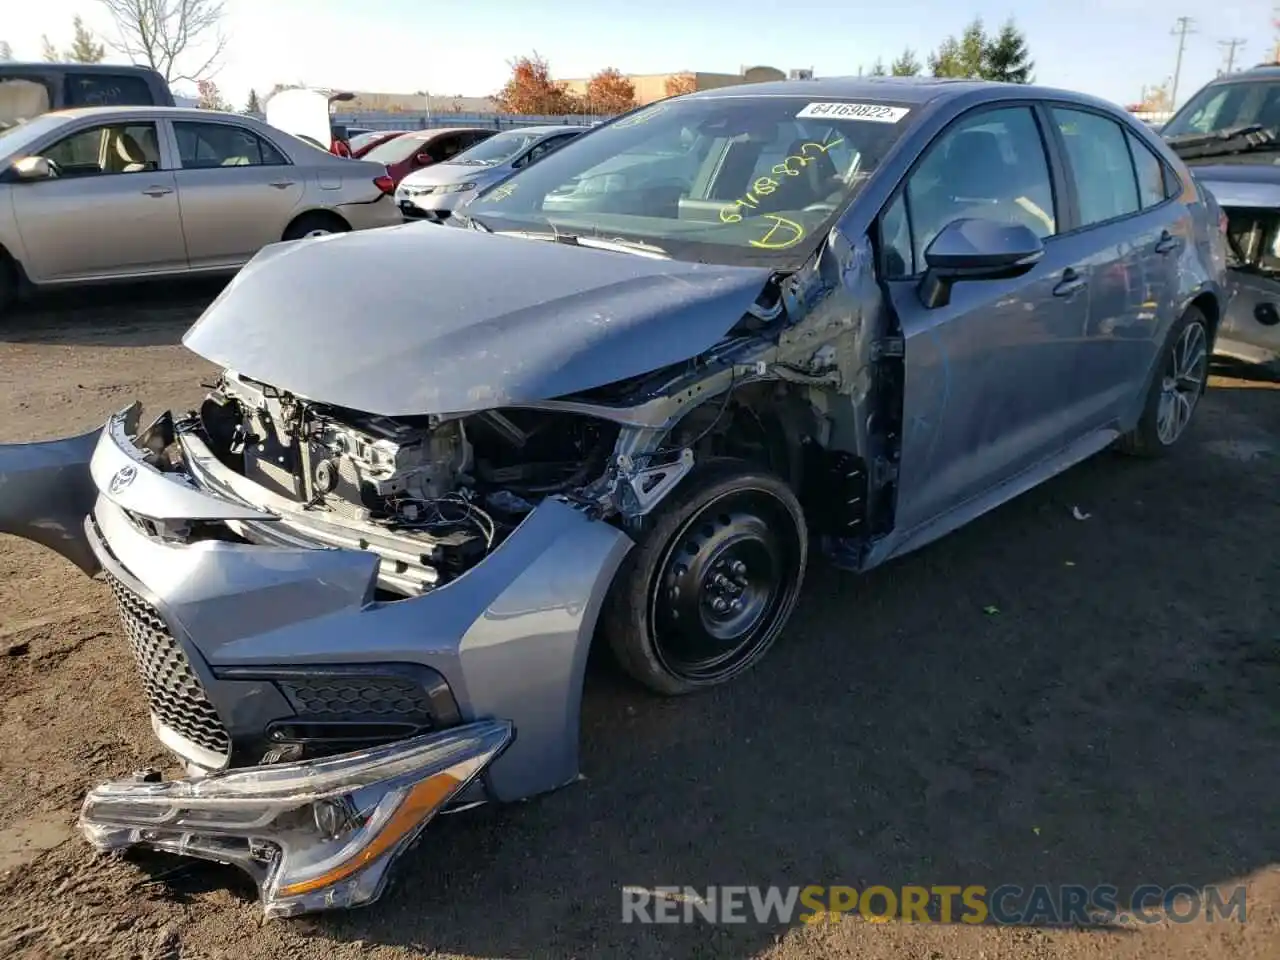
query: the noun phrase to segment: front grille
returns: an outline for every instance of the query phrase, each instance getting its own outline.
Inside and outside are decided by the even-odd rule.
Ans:
[[[431,708],[426,692],[411,680],[395,677],[319,676],[315,677],[294,677],[278,683],[301,720],[412,722],[420,723],[431,718]]]
[[[107,577],[115,599],[120,617],[143,681],[152,713],[161,723],[202,748],[223,755],[230,753],[230,739],[183,650],[154,606],[115,576],[108,573]]]

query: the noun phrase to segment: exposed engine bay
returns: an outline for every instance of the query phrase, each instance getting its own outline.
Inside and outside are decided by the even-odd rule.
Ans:
[[[605,472],[620,428],[614,423],[582,414],[528,410],[489,410],[457,418],[387,418],[310,403],[227,371],[206,397],[197,415],[178,425],[179,432],[197,432],[222,464],[317,520],[356,531],[362,547],[375,549],[379,534],[413,541],[414,553],[396,562],[401,578],[389,578],[392,591],[412,595],[460,575],[490,553],[544,497],[570,495]],[[246,524],[239,532],[253,542],[256,528]],[[421,565],[420,577],[408,568]]]
[[[1273,209],[1225,208],[1228,220],[1227,235],[1229,254],[1229,266],[1233,269],[1263,276],[1272,279],[1280,279],[1280,211]]]

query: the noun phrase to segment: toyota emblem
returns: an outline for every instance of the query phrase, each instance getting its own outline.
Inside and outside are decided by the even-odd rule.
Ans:
[[[137,473],[137,468],[132,465],[126,465],[115,473],[109,482],[109,492],[114,494],[129,486],[135,478]]]

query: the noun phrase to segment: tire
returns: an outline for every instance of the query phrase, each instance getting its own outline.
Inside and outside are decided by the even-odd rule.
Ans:
[[[623,671],[656,693],[673,697],[721,684],[748,670],[764,656],[787,623],[798,598],[807,562],[808,537],[802,509],[794,493],[782,479],[745,461],[718,457],[697,466],[647,521],[647,526],[613,581],[601,612],[601,631]]]
[[[338,215],[324,212],[305,213],[290,224],[281,239],[288,241],[351,231],[350,225]]]
[[[1183,437],[1207,385],[1211,339],[1207,319],[1199,308],[1191,306],[1170,329],[1138,423],[1134,430],[1120,438],[1116,446],[1121,453],[1144,458],[1164,457]]]
[[[18,284],[18,276],[16,268],[3,251],[0,251],[0,318],[4,315],[16,299]]]

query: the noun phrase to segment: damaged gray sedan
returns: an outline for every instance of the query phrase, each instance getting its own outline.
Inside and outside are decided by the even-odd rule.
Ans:
[[[183,779],[144,777],[97,786],[84,801],[81,828],[103,850],[145,846],[237,864],[257,879],[268,916],[366,904],[382,893],[392,864],[435,815],[486,801],[514,801],[571,783],[578,774],[579,709],[587,651],[597,639],[640,684],[669,696],[724,683],[760,662],[792,615],[812,553],[859,572],[909,552],[1109,446],[1156,457],[1180,441],[1201,395],[1222,301],[1225,252],[1217,208],[1160,140],[1109,104],[1049,89],[923,80],[829,80],[756,85],[665,100],[603,125],[478,197],[444,228],[412,225],[270,246],[246,266],[185,336],[185,345],[224,370],[200,408],[141,421],[135,405],[84,437],[0,448],[0,529],[45,544],[111,584],[159,739],[187,765]]]

